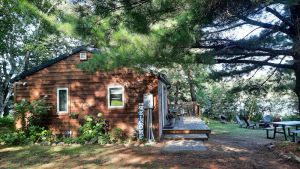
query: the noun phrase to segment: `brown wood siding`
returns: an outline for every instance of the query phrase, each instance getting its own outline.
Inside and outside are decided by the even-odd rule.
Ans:
[[[158,121],[159,117],[158,108],[158,79],[155,75],[149,74],[139,74],[127,68],[118,69],[110,72],[97,72],[93,74],[85,72],[77,68],[76,65],[80,63],[79,52],[59,62],[41,70],[32,75],[28,76],[24,79],[20,80],[15,86],[15,101],[17,102],[23,99],[33,100],[45,97],[47,102],[52,106],[49,116],[45,119],[45,123],[55,133],[59,133],[66,130],[71,130],[76,136],[78,133],[78,129],[85,115],[97,115],[98,112],[102,112],[104,116],[109,122],[111,128],[118,127],[123,129],[130,135],[132,135],[137,127],[137,104],[143,101],[143,94],[149,92],[154,95],[154,104],[155,106],[153,116],[154,133],[157,139],[159,127]],[[125,94],[125,108],[117,109],[108,108],[108,86],[114,84],[124,86]],[[69,100],[68,98],[69,110],[68,114],[57,114],[56,105],[57,99],[56,94],[59,87],[68,88]],[[79,112],[79,119],[71,119],[68,115],[72,112]],[[92,57],[92,53],[88,53],[88,58]],[[28,82],[24,87],[23,82]]]

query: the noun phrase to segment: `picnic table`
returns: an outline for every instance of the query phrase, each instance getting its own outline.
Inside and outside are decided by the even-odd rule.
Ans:
[[[287,140],[287,137],[286,130],[285,130],[287,126],[295,126],[297,131],[298,129],[298,128],[300,125],[300,121],[282,121],[280,122],[272,122],[272,123],[274,127],[274,137],[272,138],[275,138],[275,134],[278,133],[284,134],[285,140]],[[282,126],[283,132],[281,132],[277,131],[277,127],[279,126]]]

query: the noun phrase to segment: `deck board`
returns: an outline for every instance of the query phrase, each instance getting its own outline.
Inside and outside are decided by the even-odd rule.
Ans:
[[[166,130],[210,130],[210,128],[206,125],[204,121],[200,120],[202,119],[198,117],[181,117],[180,120],[176,120],[174,127],[175,128],[169,129],[163,129]]]

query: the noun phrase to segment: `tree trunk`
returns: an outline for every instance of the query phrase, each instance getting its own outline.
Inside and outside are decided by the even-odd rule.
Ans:
[[[298,98],[298,112],[300,115],[300,12],[299,14],[300,9],[300,5],[299,3],[295,5],[292,5],[290,9],[291,15],[291,20],[294,25],[294,28],[291,30],[292,32],[293,37],[290,38],[292,38],[294,43],[293,47],[294,55],[293,57],[294,61],[295,71],[296,81],[295,88],[294,90]]]
[[[2,118],[4,114],[4,108],[5,110],[4,101],[4,93],[1,89],[0,92],[0,118]]]
[[[297,65],[296,67],[295,74],[296,78],[296,82],[294,91],[296,94],[298,98],[298,112],[300,115],[300,66],[299,64],[295,64]]]
[[[175,92],[174,96],[175,94],[174,100],[174,104],[178,105],[176,104],[178,104],[179,96],[179,85],[180,85],[178,81],[175,85]]]
[[[192,76],[190,70],[187,70],[186,73],[188,80],[189,87],[190,91],[191,101],[194,102],[196,101],[195,86],[193,82]]]

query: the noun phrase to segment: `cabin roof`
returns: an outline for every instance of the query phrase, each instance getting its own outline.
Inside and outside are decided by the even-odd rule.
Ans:
[[[10,82],[13,83],[33,74],[56,63],[69,57],[79,52],[84,51],[90,52],[95,54],[100,53],[100,51],[99,49],[86,46],[80,46],[72,50],[72,52],[63,54],[53,59],[51,59],[37,66],[30,69],[31,70],[24,71],[20,74],[13,78],[12,78]],[[159,73],[157,76],[160,80],[168,86],[168,89],[171,85],[170,83],[167,79],[166,75],[162,74]]]

